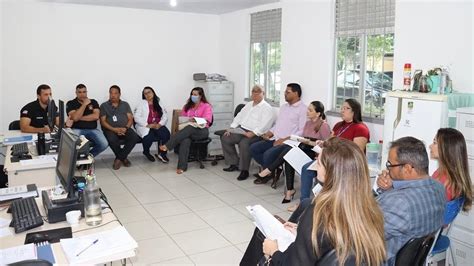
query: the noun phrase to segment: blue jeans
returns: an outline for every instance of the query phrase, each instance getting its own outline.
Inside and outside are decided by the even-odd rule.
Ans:
[[[263,168],[263,169],[267,168],[275,161],[285,148],[286,145],[284,144],[276,146],[273,146],[274,140],[263,140],[253,143],[250,147],[250,152],[252,156]]]
[[[311,161],[303,165],[301,175],[301,184],[300,193],[301,191],[300,201],[303,201],[304,199],[308,199],[310,198],[310,194],[313,187],[313,185],[314,177],[317,176],[317,172],[312,170],[308,170],[308,167],[315,161]]]
[[[107,139],[105,137],[101,130],[95,129],[71,129],[78,135],[84,135],[89,141],[93,142],[93,147],[90,152],[94,157],[95,157],[106,149],[107,149],[108,145]]]
[[[158,129],[150,129],[149,133],[142,139],[143,151],[145,153],[149,154],[150,152],[150,148],[153,142],[157,141],[161,143],[162,145],[168,142],[170,138],[170,132],[166,126],[162,126]],[[166,152],[160,151],[159,150],[160,154],[166,154]]]

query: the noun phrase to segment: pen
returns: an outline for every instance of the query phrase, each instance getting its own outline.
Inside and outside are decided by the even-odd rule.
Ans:
[[[95,240],[95,241],[90,244],[90,245],[86,247],[75,256],[77,257],[92,246],[98,242],[98,239]]]

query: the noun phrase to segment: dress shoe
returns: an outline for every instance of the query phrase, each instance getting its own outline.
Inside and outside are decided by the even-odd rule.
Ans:
[[[282,204],[288,203],[292,201],[296,192],[297,191],[293,189],[293,190],[286,191],[284,199],[282,200]]]
[[[155,162],[155,158],[148,152],[147,154],[147,152],[143,152],[143,153],[148,160],[152,162]]]
[[[242,181],[242,180],[246,180],[249,176],[249,172],[244,170],[243,171],[242,170],[237,178],[237,180]]]
[[[122,164],[122,163],[119,159],[115,159],[113,165],[113,169],[116,170],[120,169],[120,168]]]
[[[169,163],[169,160],[166,154],[164,153],[162,154],[157,154],[156,156],[160,162],[161,161],[163,163]]]
[[[272,173],[264,177],[260,177],[260,175],[255,181],[254,179],[254,184],[265,184],[272,179],[273,179],[274,173]]]
[[[123,165],[126,167],[130,167],[131,166],[131,162],[127,159],[124,159],[123,161]]]
[[[229,167],[225,168],[223,168],[223,171],[230,172],[237,171],[239,170],[238,166],[234,165],[230,165]]]

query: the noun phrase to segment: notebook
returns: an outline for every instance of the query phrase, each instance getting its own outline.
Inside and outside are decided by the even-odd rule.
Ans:
[[[49,242],[42,242],[35,244],[36,246],[37,255],[38,259],[41,259],[46,260],[53,264],[55,263],[55,260],[53,252],[51,246]]]

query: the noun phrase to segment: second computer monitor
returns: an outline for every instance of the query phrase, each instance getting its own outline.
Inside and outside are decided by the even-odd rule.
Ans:
[[[70,197],[74,196],[73,181],[75,170],[77,158],[77,145],[79,137],[73,133],[71,129],[63,129],[61,133],[61,137],[58,155],[57,160],[56,170],[56,174],[64,188]]]

